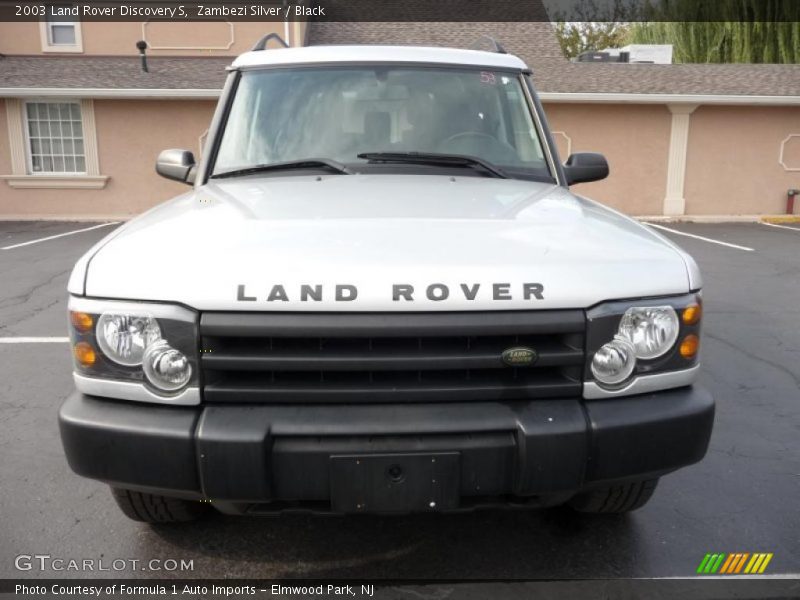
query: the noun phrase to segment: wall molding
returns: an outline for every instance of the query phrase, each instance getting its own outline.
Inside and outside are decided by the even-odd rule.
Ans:
[[[669,104],[668,108],[672,114],[668,160],[666,192],[663,202],[663,215],[684,215],[686,202],[684,193],[689,131],[691,114],[697,109],[698,105],[677,104]]]
[[[797,167],[791,167],[786,164],[785,153],[786,146],[791,140],[796,138],[800,139],[800,134],[789,134],[781,143],[779,158],[779,163],[783,168],[786,172],[800,172],[800,162]],[[800,140],[796,143],[800,144]]]
[[[27,174],[27,163],[25,147],[25,143],[26,138],[24,130],[24,122],[22,110],[23,102],[18,99],[11,99],[7,98],[5,101],[11,158],[11,166],[13,175],[23,175]]]
[[[566,151],[566,156],[561,156],[562,160],[566,160],[572,153],[572,139],[563,131],[551,131],[551,136],[560,136],[566,141],[567,145]]]
[[[222,90],[216,89],[166,89],[144,88],[34,88],[0,88],[0,97],[11,98],[28,98],[32,96],[43,98],[69,98],[73,99],[86,98],[93,98],[97,99],[108,98],[153,99],[185,99],[218,100]]]
[[[73,175],[62,176],[56,175],[0,175],[0,180],[5,180],[10,187],[17,189],[104,189],[109,178],[108,176],[95,176]]]
[[[718,94],[659,94],[637,93],[603,93],[539,92],[539,99],[544,102],[586,103],[651,104],[695,104],[724,105],[754,105],[795,106],[800,105],[800,96],[773,96]]]
[[[83,126],[84,148],[86,171],[87,176],[99,176],[100,174],[96,126],[93,99],[84,99],[80,101],[81,115]]]

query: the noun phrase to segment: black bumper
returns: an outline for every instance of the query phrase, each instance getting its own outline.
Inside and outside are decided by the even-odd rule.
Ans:
[[[505,403],[305,406],[212,406],[178,408],[119,402],[74,394],[63,404],[59,416],[62,440],[70,466],[78,474],[122,487],[188,498],[208,499],[221,504],[307,506],[330,511],[333,457],[390,455],[457,456],[447,476],[459,508],[481,504],[484,499],[512,502],[562,500],[582,490],[628,480],[655,477],[700,460],[706,452],[714,418],[714,401],[708,392],[696,386],[625,398],[590,401],[566,399]]]

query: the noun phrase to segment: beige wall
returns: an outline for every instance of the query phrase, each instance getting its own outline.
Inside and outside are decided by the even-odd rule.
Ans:
[[[215,103],[206,101],[153,101],[95,100],[94,105],[98,143],[100,173],[109,177],[106,187],[102,190],[36,189],[12,189],[5,181],[0,181],[0,217],[38,217],[49,216],[124,217],[136,214],[189,189],[187,186],[161,178],[154,171],[155,160],[161,150],[167,148],[188,148],[199,154],[199,138],[209,126]],[[0,117],[0,174],[10,174],[7,125],[4,103],[0,103],[4,107]]]
[[[141,22],[85,22],[81,24],[84,55],[138,55],[135,45],[138,40],[145,39],[151,46],[149,53],[153,56],[182,55],[237,55],[249,50],[261,36],[274,31],[284,37],[284,22],[233,22],[233,37],[228,22],[149,22],[145,24]],[[39,22],[25,22],[21,23],[1,22],[0,27],[0,54],[42,54],[42,49]],[[290,23],[290,45],[302,45],[306,23]]]
[[[110,177],[103,190],[37,189],[13,189],[4,181],[0,181],[0,217],[123,217],[134,215],[189,188],[156,176],[153,163],[160,150],[174,146],[199,151],[199,138],[207,128],[216,103],[209,101],[94,100],[101,174]],[[783,214],[788,187],[800,188],[800,171],[788,172],[779,164],[780,144],[790,134],[800,134],[800,107],[742,107],[702,106],[691,115],[685,185],[686,215],[717,214]],[[545,108],[553,131],[563,131],[571,140],[572,151],[599,151],[608,157],[612,174],[606,181],[574,186],[578,192],[633,215],[661,215],[666,186],[671,114],[664,105],[547,104]],[[11,173],[9,141],[4,102],[0,102],[0,175]],[[800,137],[789,143],[785,157],[790,166],[800,168]],[[566,139],[560,134],[555,136],[563,161],[567,155]]]
[[[633,215],[661,215],[665,190],[671,122],[671,114],[664,105],[553,104],[547,102],[544,107],[552,131],[564,133],[554,135],[563,162],[567,160],[567,135],[571,141],[571,152],[590,151],[603,153],[609,161],[611,174],[607,180],[573,186],[576,192]]]
[[[686,214],[779,214],[785,212],[787,192],[788,188],[800,188],[800,171],[788,172],[779,163],[781,143],[789,134],[800,134],[800,107],[753,107],[701,106],[691,115],[685,187]],[[788,165],[800,168],[800,138],[795,138],[787,148],[786,159],[794,161]]]

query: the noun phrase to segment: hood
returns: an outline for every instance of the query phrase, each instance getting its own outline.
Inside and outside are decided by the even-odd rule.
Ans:
[[[85,294],[96,297],[177,302],[202,310],[339,311],[428,311],[584,308],[605,300],[685,293],[691,289],[686,261],[675,247],[640,224],[553,184],[491,178],[377,174],[248,178],[211,183],[152,210],[121,227],[86,261]]]

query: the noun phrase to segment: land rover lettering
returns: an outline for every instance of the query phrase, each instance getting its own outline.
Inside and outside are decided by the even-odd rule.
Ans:
[[[327,297],[325,293],[326,286],[319,284],[312,285],[304,284],[295,289],[282,284],[276,284],[269,287],[265,298],[265,302],[289,302],[296,297],[301,302],[323,302]],[[485,285],[487,296],[493,301],[513,300],[515,288],[524,300],[544,300],[544,285],[540,283],[524,283],[519,286],[513,286],[509,283],[494,283]],[[476,301],[483,286],[479,283],[471,284],[462,283],[452,286],[442,283],[434,283],[423,286],[425,299],[432,302],[442,302],[451,298],[451,287],[457,289],[466,301]],[[331,286],[334,290],[333,302],[351,302],[357,300],[359,291],[358,286],[347,284],[338,284]],[[392,284],[391,289],[391,302],[414,302],[416,286],[409,284]],[[260,297],[253,295],[246,284],[238,284],[236,290],[236,300],[240,302],[251,302],[258,301]]]

